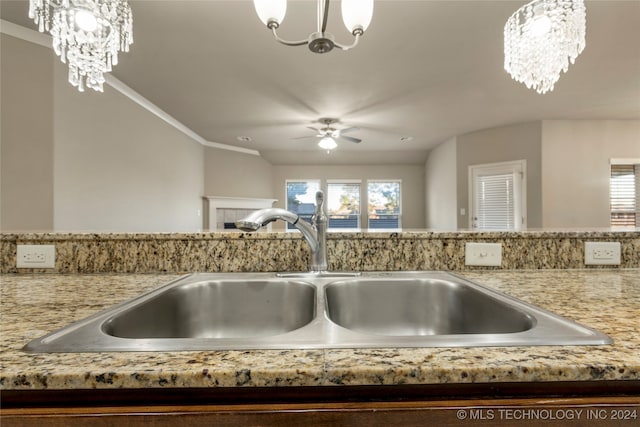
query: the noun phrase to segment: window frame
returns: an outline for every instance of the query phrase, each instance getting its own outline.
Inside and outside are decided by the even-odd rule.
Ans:
[[[640,159],[636,158],[614,158],[610,159],[609,174],[609,224],[611,228],[620,229],[640,227]],[[633,195],[630,202],[634,204],[634,210],[622,210],[618,209],[614,210],[614,168],[621,167],[626,167],[631,169],[633,177],[630,184],[633,188]],[[633,217],[632,221],[625,221],[628,223],[622,223],[616,224],[614,216],[623,213],[629,214]],[[625,222],[619,220],[616,222]]]
[[[289,198],[288,189],[290,183],[312,183],[317,185],[320,190],[324,191],[325,195],[325,210],[328,217],[330,216],[328,212],[328,202],[329,184],[351,184],[355,183],[359,184],[360,210],[358,216],[358,228],[352,228],[330,227],[328,223],[327,230],[333,232],[362,230],[365,223],[368,229],[372,229],[370,226],[369,209],[369,202],[370,198],[369,187],[370,183],[398,183],[398,214],[394,215],[397,217],[397,227],[387,228],[373,228],[375,230],[398,230],[402,229],[403,215],[403,202],[402,198],[403,194],[402,183],[402,179],[397,178],[387,179],[382,179],[378,178],[372,179],[336,179],[332,178],[312,179],[292,179],[286,178],[284,191],[285,195],[285,210],[298,214],[289,208]],[[294,226],[287,223],[285,230],[291,232],[300,231]],[[301,218],[307,220],[306,215]]]

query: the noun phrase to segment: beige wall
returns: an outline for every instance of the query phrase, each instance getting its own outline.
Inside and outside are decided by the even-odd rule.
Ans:
[[[279,200],[274,206],[284,208],[286,199],[285,186],[286,179],[358,179],[365,183],[369,179],[402,179],[402,228],[407,229],[420,229],[425,227],[424,219],[425,215],[424,165],[374,165],[304,166],[275,165],[273,186],[275,190],[274,198]],[[366,212],[363,212],[362,224],[366,224]]]
[[[526,159],[527,167],[527,227],[532,228],[542,227],[541,164],[541,138],[542,126],[541,122],[533,122],[493,128],[461,135],[456,138],[457,142],[457,199],[458,209],[464,208],[469,213],[468,198],[468,166],[473,165]],[[468,215],[461,215],[458,210],[458,227],[463,228],[469,228]]]
[[[425,166],[425,170],[426,228],[441,230],[454,230],[458,228],[457,221],[457,142],[455,137],[430,150]]]
[[[461,207],[468,211],[468,165],[526,159],[528,175],[528,227],[605,227],[609,225],[609,158],[640,158],[640,120],[545,121],[492,128],[458,136],[433,149],[425,165],[388,166],[384,165],[298,166],[273,165],[261,157],[200,146],[109,87],[101,94],[90,91],[79,93],[67,83],[66,69],[49,49],[2,34],[1,38],[0,227],[1,231],[194,231],[202,227],[201,195],[275,198],[280,200],[277,206],[284,207],[284,181],[288,179],[403,179],[403,228],[468,228],[468,217],[459,215]]]
[[[0,169],[0,230],[6,231],[39,230],[51,230],[53,226],[53,165],[51,160],[53,153],[53,67],[51,50],[40,46],[24,42],[13,37],[2,34],[0,39],[1,63],[1,78]]]
[[[107,85],[103,94],[89,90],[81,94],[66,81],[66,67],[62,64],[56,64],[55,92],[55,195],[55,230],[156,231],[195,231],[203,228],[201,216],[204,172],[203,147]]]
[[[271,164],[259,156],[237,152],[210,148],[205,148],[205,163],[204,190],[206,196],[239,197],[264,198],[275,198],[273,186],[273,168]]]
[[[49,49],[41,48],[24,41],[15,40],[15,49],[6,49],[3,35],[2,114],[3,123],[11,118],[29,115],[31,119],[20,122],[17,131],[5,136],[3,125],[2,162],[9,164],[18,161],[28,166],[36,159],[39,163],[35,170],[51,171],[46,179],[40,177],[38,183],[49,186],[48,195],[52,208],[47,211],[33,204],[18,210],[13,202],[9,205],[7,201],[15,194],[29,202],[42,199],[17,175],[17,171],[3,169],[2,183],[10,189],[2,195],[3,205],[10,214],[3,214],[3,230],[19,229],[52,231],[195,231],[203,228],[201,216],[204,174],[203,147],[168,125],[107,85],[103,94],[91,90],[81,93],[67,83],[67,69]],[[10,151],[8,156],[4,148],[23,144],[25,132],[29,135],[40,126],[43,138],[28,139],[34,144],[32,152],[17,156]],[[38,213],[46,227],[18,223],[11,217]],[[39,94],[23,93],[34,81],[43,85],[44,100],[51,105],[43,109]],[[42,67],[36,67],[27,62],[16,62],[24,53]],[[5,100],[6,87],[21,88]],[[4,73],[5,63],[17,68],[13,73]]]
[[[610,226],[609,196],[610,158],[640,158],[640,120],[589,120],[579,121],[557,120],[545,120],[542,124],[542,185],[543,227],[606,227]]]

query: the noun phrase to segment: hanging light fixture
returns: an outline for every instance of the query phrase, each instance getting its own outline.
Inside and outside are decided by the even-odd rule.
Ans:
[[[333,35],[326,31],[330,0],[317,0],[317,31],[310,34],[307,39],[298,41],[288,41],[279,37],[276,31],[282,22],[286,14],[287,0],[254,0],[254,5],[259,18],[272,32],[277,41],[288,46],[296,46],[307,45],[313,53],[327,53],[335,47],[344,50],[348,50],[356,46],[371,22],[373,11],[373,0],[341,0],[343,21],[347,29],[355,37],[352,45],[343,45],[335,42]]]
[[[82,92],[86,86],[97,91],[103,92],[104,73],[112,71],[112,66],[118,64],[118,51],[128,52],[132,40],[132,12],[127,0],[30,0],[29,9],[29,17],[33,19],[38,26],[40,32],[50,31],[53,41],[53,49],[63,62],[69,65],[69,82]]]
[[[505,69],[516,81],[520,82],[542,94],[552,90],[562,71],[567,72],[570,62],[572,65],[585,46],[586,11],[583,0],[535,0],[518,9],[507,21],[504,28],[504,39]]]

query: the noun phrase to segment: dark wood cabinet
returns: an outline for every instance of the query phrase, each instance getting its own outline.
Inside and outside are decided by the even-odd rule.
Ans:
[[[2,427],[47,426],[51,427],[74,426],[100,427],[105,426],[134,427],[141,426],[167,427],[256,426],[280,426],[284,427],[301,426],[407,426],[511,426],[515,425],[524,427],[545,425],[566,427],[575,426],[606,427],[635,426],[640,425],[640,397],[619,397],[613,398],[523,399],[477,400],[451,400],[431,402],[387,402],[272,404],[234,405],[97,407],[75,408],[28,408],[3,410]]]
[[[113,426],[124,427],[151,426],[155,427],[174,426],[283,426],[287,427],[306,426],[446,426],[549,426],[630,427],[640,425],[640,381],[613,382],[492,384],[442,385],[425,386],[309,387],[202,389],[54,390],[3,391],[0,424],[4,427]]]

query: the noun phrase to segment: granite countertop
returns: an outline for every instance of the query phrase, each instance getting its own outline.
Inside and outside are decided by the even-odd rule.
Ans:
[[[11,390],[50,389],[224,387],[251,386],[295,386],[475,383],[571,381],[640,380],[640,269],[595,270],[465,271],[461,275],[599,330],[615,339],[614,345],[594,346],[550,346],[463,348],[415,348],[225,351],[28,354],[19,350],[27,342],[114,304],[166,283],[179,275],[139,274],[33,274],[0,274],[0,389]]]

